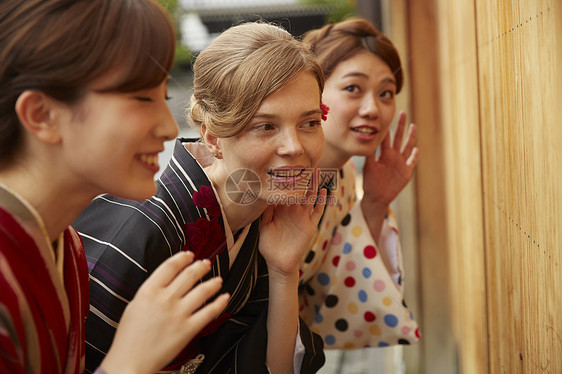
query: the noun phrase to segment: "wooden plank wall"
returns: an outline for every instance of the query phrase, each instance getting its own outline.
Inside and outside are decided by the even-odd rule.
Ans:
[[[401,193],[392,206],[398,212],[397,217],[401,243],[404,252],[405,284],[405,301],[417,320],[422,320],[421,295],[421,290],[418,271],[419,271],[418,243],[416,215],[416,189],[414,179]],[[401,58],[404,76],[404,84],[400,94],[396,96],[397,110],[406,112],[410,121],[412,114],[410,105],[411,101],[411,91],[410,66],[411,60],[408,49],[408,34],[404,31],[408,29],[407,17],[407,0],[381,0],[383,26],[384,30],[398,50]],[[416,344],[402,347],[403,356],[406,369],[409,374],[417,373],[422,352],[421,353],[422,344]],[[392,125],[394,131],[396,123]]]
[[[416,368],[408,368],[408,373],[508,373],[562,373],[562,197],[561,193],[562,103],[559,91],[562,81],[558,69],[562,29],[561,2],[557,0],[480,0],[466,1],[432,0],[422,1],[406,0],[405,22],[394,22],[391,34],[407,35],[412,118],[418,124],[421,161],[416,173],[416,186],[419,308],[417,314],[422,326],[423,339],[417,350],[421,351]],[[397,1],[399,15],[404,1]]]
[[[559,229],[562,220],[560,200],[556,193],[557,175],[561,170],[554,157],[559,146],[552,141],[553,135],[562,130],[560,119],[556,117],[556,80],[554,0],[504,1],[499,4],[485,0],[476,0],[476,10],[479,17],[477,34],[479,70],[483,187],[489,327],[488,340],[490,348],[490,371],[494,373],[541,372],[562,373],[562,296],[560,270],[562,239]]]
[[[445,173],[447,226],[449,241],[446,249],[450,257],[449,268],[450,280],[452,332],[454,336],[455,362],[460,372],[473,373],[485,373],[488,365],[487,345],[485,337],[487,329],[484,239],[484,230],[482,208],[482,181],[479,119],[477,49],[475,38],[476,19],[473,3],[468,1],[440,1],[437,9],[437,17],[440,26],[443,21],[447,26],[446,32],[440,29],[438,34],[440,77],[441,107]]]

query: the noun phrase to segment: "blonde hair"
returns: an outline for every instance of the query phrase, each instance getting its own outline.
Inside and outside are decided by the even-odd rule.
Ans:
[[[220,138],[231,137],[240,132],[252,118],[263,99],[283,86],[302,72],[309,72],[316,76],[321,94],[324,86],[324,76],[320,66],[307,46],[293,38],[290,33],[278,26],[262,22],[252,22],[234,26],[226,30],[197,56],[193,69],[194,73],[194,92],[191,98],[188,113],[188,122],[195,130],[204,124],[211,135]]]

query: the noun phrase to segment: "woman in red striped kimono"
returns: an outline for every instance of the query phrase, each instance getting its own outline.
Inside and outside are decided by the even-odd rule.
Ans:
[[[151,0],[9,0],[0,2],[0,166],[0,373],[80,373],[84,371],[85,333],[84,322],[88,312],[89,289],[86,259],[81,239],[70,224],[95,196],[107,192],[134,199],[147,198],[155,192],[154,174],[157,170],[157,155],[163,148],[163,142],[177,136],[177,127],[166,105],[166,82],[174,58],[175,40],[172,24],[162,7]],[[190,265],[194,254],[182,253],[163,264],[145,284],[127,308],[111,350],[97,372],[102,373],[150,373],[159,369],[225,307],[228,296],[217,297],[215,302],[199,309],[206,299],[217,292],[223,282],[218,277],[190,289],[210,268],[210,261]]]

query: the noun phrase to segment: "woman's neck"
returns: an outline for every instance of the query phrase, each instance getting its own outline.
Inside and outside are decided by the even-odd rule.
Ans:
[[[16,193],[35,209],[43,221],[50,243],[54,242],[60,235],[74,220],[89,203],[92,200],[86,196],[79,197],[79,194],[69,191],[68,187],[61,183],[57,183],[56,175],[46,176],[39,170],[27,167],[25,171],[20,168],[11,168],[0,173],[0,182]]]
[[[263,213],[267,206],[267,203],[259,199],[250,204],[243,204],[237,203],[230,198],[226,191],[225,187],[227,175],[223,172],[216,162],[204,169],[207,175],[211,181],[219,199],[232,233],[234,234],[242,228],[250,224],[258,218]]]
[[[352,156],[344,152],[339,148],[328,142],[326,142],[325,149],[319,163],[319,168],[324,169],[341,169],[348,162],[351,157]]]

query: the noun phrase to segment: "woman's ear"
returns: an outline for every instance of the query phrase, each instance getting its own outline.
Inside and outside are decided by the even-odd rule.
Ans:
[[[16,102],[15,109],[17,115],[20,122],[27,131],[36,138],[46,143],[55,144],[60,142],[61,138],[57,121],[57,106],[54,99],[39,91],[29,90],[25,90],[18,98]]]
[[[211,135],[207,129],[205,124],[202,124],[201,128],[201,132],[203,140],[204,140],[206,145],[210,152],[211,153],[213,154],[215,158],[222,158],[222,153],[220,147],[219,140],[216,136]]]

